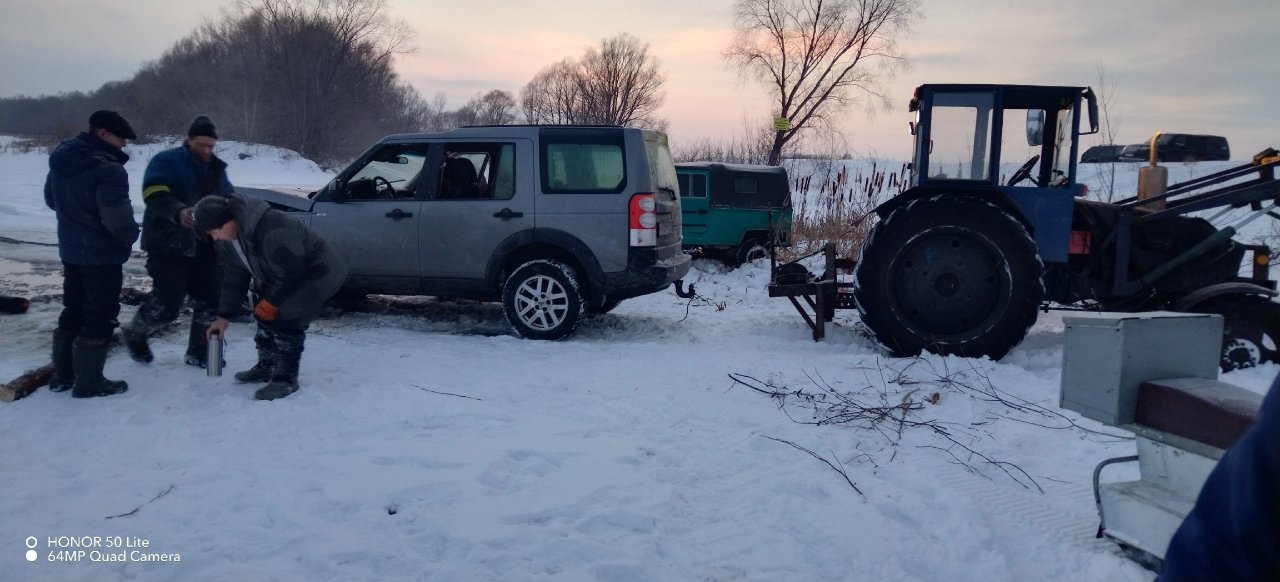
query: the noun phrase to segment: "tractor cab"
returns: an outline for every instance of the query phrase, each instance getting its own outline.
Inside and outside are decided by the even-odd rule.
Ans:
[[[1091,88],[1046,86],[963,84],[928,84],[917,87],[909,107],[917,116],[910,126],[915,142],[908,195],[877,209],[881,216],[913,198],[942,192],[974,194],[1010,212],[1024,222],[1034,237],[1042,257],[1049,262],[1067,260],[1073,199],[1084,194],[1084,187],[1076,182],[1079,136],[1097,132],[1097,103]],[[1087,131],[1082,131],[1082,122],[1087,122]]]
[[[916,121],[910,124],[915,140],[911,180],[911,186],[994,186],[1073,187],[1075,183],[1078,136],[1097,132],[1096,100],[1090,88],[1004,85],[946,84],[919,86],[910,102],[909,109],[916,114]],[[1082,106],[1088,106],[1090,130],[1082,133],[1079,128]],[[1002,163],[1022,163],[1014,174],[1002,174]]]

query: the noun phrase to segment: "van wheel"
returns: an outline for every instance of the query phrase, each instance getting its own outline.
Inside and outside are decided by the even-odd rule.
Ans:
[[[741,244],[736,250],[735,257],[738,265],[749,263],[761,259],[766,259],[770,256],[767,246],[762,242],[756,239],[749,239]]]
[[[530,339],[559,340],[569,336],[577,327],[585,311],[585,303],[578,277],[572,268],[562,262],[551,260],[533,260],[519,266],[506,281],[503,287],[503,306],[506,317],[519,336]]]

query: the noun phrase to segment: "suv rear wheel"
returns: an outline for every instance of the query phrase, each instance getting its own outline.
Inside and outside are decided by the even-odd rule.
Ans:
[[[559,340],[571,334],[577,327],[586,309],[584,298],[577,275],[571,267],[561,262],[552,260],[534,260],[523,264],[515,270],[503,285],[503,304],[506,317],[515,330],[520,336],[531,339]]]

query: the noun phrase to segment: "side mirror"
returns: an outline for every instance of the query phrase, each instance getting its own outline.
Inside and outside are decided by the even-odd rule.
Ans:
[[[345,180],[333,179],[326,188],[327,191],[331,200],[336,203],[341,203],[345,202],[347,198],[346,193],[346,184]]]
[[[1045,111],[1036,109],[1034,110],[1028,110],[1026,126],[1027,142],[1029,146],[1041,146],[1044,142]]]
[[[1099,109],[1096,96],[1091,88],[1086,88],[1084,92],[1084,96],[1089,117],[1090,131],[1086,132],[1081,132],[1081,135],[1095,134],[1099,132]]]
[[[396,157],[395,163],[401,165],[406,165],[409,163],[409,159],[405,156],[401,155]]]

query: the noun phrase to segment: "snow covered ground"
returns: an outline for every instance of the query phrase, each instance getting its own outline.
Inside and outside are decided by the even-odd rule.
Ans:
[[[1127,436],[1057,407],[1063,336],[1062,315],[1045,314],[1024,342],[1000,362],[931,356],[895,360],[859,331],[856,311],[840,311],[825,340],[816,344],[788,301],[766,297],[767,266],[731,269],[698,260],[689,276],[701,297],[690,302],[667,292],[626,301],[615,312],[588,320],[570,340],[553,344],[514,338],[496,304],[425,300],[421,310],[330,314],[312,326],[302,364],[302,391],[278,402],[253,402],[252,389],[181,364],[185,326],[154,341],[156,362],[144,367],[117,351],[107,364],[108,376],[129,381],[128,394],[84,402],[43,390],[0,410],[0,580],[695,580],[1146,581],[1154,577],[1093,536],[1098,525],[1089,486],[1092,468],[1101,459],[1134,453]],[[58,292],[56,248],[53,220],[40,195],[48,157],[19,151],[0,140],[0,236],[28,243],[0,242],[0,294],[34,296]],[[39,299],[27,315],[0,316],[0,379],[45,364],[59,304]],[[329,178],[314,165],[272,148],[223,142],[219,148],[237,185],[322,184]],[[123,555],[131,561],[50,562],[49,538],[99,536],[99,558]],[[890,419],[814,424],[831,416],[833,392],[876,410],[898,407]],[[252,324],[233,324],[228,336],[228,372],[253,364]],[[1280,368],[1272,365],[1228,374],[1224,379],[1262,392]],[[162,145],[132,146],[128,169],[136,191],[146,162]],[[179,555],[179,562],[139,562],[133,553]],[[128,264],[129,284],[146,284],[140,260]],[[747,386],[809,395],[772,398]],[[35,562],[25,558],[27,537],[35,537]]]

